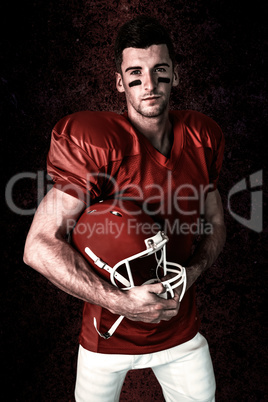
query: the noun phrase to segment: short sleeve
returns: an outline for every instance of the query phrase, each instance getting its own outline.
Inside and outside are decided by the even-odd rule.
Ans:
[[[190,148],[203,148],[205,159],[201,157],[202,168],[207,176],[209,185],[207,191],[214,191],[217,187],[218,182],[223,160],[225,140],[221,129],[217,123],[210,117],[196,111],[184,111],[185,132],[187,132],[187,146]]]
[[[211,189],[212,191],[216,189],[217,187],[218,182],[223,161],[225,141],[223,134],[219,126],[215,123],[214,127],[211,133],[212,138],[211,140],[213,152],[212,153],[211,163],[209,167],[209,179],[211,185],[212,183]]]
[[[68,134],[59,130],[60,125],[56,125],[52,131],[50,148],[47,158],[47,171],[53,180],[56,188],[83,201],[88,205],[92,199],[93,200],[100,195],[102,182],[103,180],[100,168],[84,149],[74,142]]]

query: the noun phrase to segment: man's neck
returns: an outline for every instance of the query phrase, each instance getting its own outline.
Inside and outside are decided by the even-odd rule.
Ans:
[[[131,122],[136,129],[145,136],[158,151],[167,157],[169,157],[173,142],[173,138],[172,125],[169,119],[169,115],[168,110],[160,116],[156,117],[145,117],[140,115],[129,113],[128,116]]]

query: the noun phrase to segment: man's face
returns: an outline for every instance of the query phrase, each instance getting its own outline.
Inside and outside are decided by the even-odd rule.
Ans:
[[[121,66],[122,74],[116,73],[116,85],[119,92],[125,92],[128,109],[129,114],[138,114],[147,117],[157,117],[163,114],[166,110],[168,106],[170,94],[172,86],[178,85],[178,76],[176,68],[173,70],[172,62],[169,56],[167,45],[153,45],[146,49],[134,48],[126,48],[123,52],[123,60]]]

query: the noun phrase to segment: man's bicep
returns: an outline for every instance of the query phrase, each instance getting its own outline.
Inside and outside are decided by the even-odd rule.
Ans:
[[[221,198],[219,193],[217,189],[213,191],[212,191],[207,194],[205,205],[205,218],[207,222],[218,224],[223,224],[224,226],[224,216]]]
[[[43,199],[38,208],[35,215],[30,232],[37,232],[53,236],[57,233],[65,236],[72,228],[78,218],[86,207],[85,203],[78,199],[55,188],[52,188]]]

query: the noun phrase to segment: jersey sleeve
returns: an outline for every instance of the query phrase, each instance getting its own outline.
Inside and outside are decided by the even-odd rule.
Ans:
[[[191,111],[182,112],[181,116],[184,118],[185,130],[187,133],[187,146],[190,148],[202,148],[204,153],[205,160],[202,166],[208,177],[209,184],[208,191],[214,191],[217,187],[220,173],[223,161],[225,140],[221,129],[217,123],[214,120],[200,112],[189,110]]]
[[[93,200],[101,194],[101,188],[105,179],[105,164],[101,164],[97,154],[94,161],[93,155],[90,155],[87,148],[83,146],[83,138],[85,130],[81,125],[81,121],[71,115],[60,120],[52,130],[51,140],[49,152],[47,158],[47,171],[53,180],[56,188],[83,201],[88,205]]]
[[[225,141],[223,134],[219,126],[213,121],[213,123],[210,131],[211,145],[212,152],[209,158],[209,180],[211,185],[211,191],[216,190],[222,166],[224,153]]]

